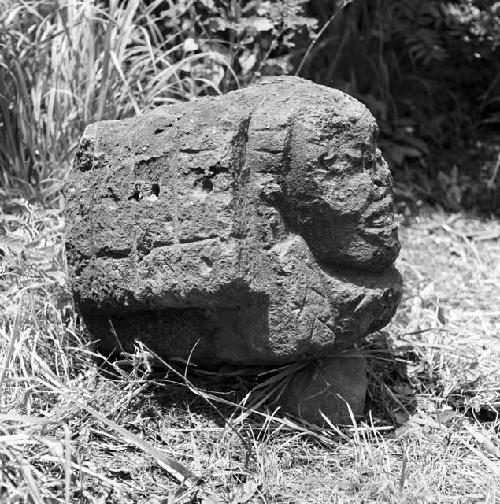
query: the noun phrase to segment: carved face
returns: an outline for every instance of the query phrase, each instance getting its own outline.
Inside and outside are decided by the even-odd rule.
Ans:
[[[378,271],[393,263],[399,251],[397,231],[393,216],[392,179],[390,172],[376,144],[376,124],[368,112],[347,119],[350,128],[342,129],[346,122],[346,118],[341,121],[324,121],[325,111],[320,120],[317,115],[308,114],[294,120],[290,168],[282,183],[286,208],[284,213],[289,226],[303,236],[319,261],[329,264],[341,264],[367,270]]]

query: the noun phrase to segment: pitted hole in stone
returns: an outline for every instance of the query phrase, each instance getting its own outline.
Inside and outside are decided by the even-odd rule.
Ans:
[[[328,156],[328,152],[323,152],[325,153],[320,154],[318,158],[318,160],[319,164],[322,169],[326,169],[326,159],[324,159]]]
[[[160,191],[160,185],[157,183],[153,183],[151,187],[151,194],[157,197],[159,197]]]
[[[213,191],[214,185],[211,179],[213,175],[214,174],[212,174],[198,178],[194,183],[194,187],[201,187],[201,189],[205,192],[209,193]]]
[[[211,192],[213,189],[213,182],[207,177],[202,180],[201,185],[202,189],[207,192]]]
[[[156,128],[154,131],[154,133],[155,135],[160,134],[166,130],[167,129],[173,126],[173,124],[172,123],[168,123],[164,125]]]
[[[108,187],[107,190],[106,196],[104,197],[112,199],[114,202],[118,202],[120,199],[118,195],[117,195],[112,187]]]
[[[206,169],[199,167],[195,168],[193,171],[198,174],[203,176],[198,177],[194,182],[194,187],[200,187],[204,192],[209,193],[213,191],[214,187],[213,179],[218,175],[229,171],[227,167],[221,165],[219,161],[215,164],[210,166]]]
[[[135,184],[134,190],[132,194],[128,198],[129,202],[131,200],[138,202],[142,199],[143,195],[142,193],[140,184]]]
[[[148,196],[145,198],[149,201],[153,202],[157,201],[160,193],[160,185],[157,183],[152,183],[151,187],[150,188]]]
[[[129,202],[131,200],[138,202],[143,199],[150,201],[155,201],[158,199],[160,192],[160,185],[157,183],[152,183],[149,190],[145,187],[144,188],[145,184],[140,184],[135,184],[133,193],[128,197]]]

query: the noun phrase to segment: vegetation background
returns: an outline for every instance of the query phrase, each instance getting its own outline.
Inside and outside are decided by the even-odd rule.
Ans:
[[[422,198],[455,210],[463,206],[495,213],[500,204],[496,181],[498,172],[498,133],[500,125],[500,3],[483,0],[373,0],[342,1],[308,0],[238,0],[24,1],[2,0],[0,14],[0,157],[3,185],[21,182],[49,197],[60,172],[66,171],[84,126],[97,120],[122,118],[173,100],[188,100],[201,95],[222,93],[247,85],[267,75],[298,73],[319,83],[342,89],[363,101],[380,122],[381,146],[394,171],[400,197],[414,206]]]
[[[500,372],[498,368],[500,319],[500,230],[494,218],[500,211],[500,1],[477,0],[0,0],[0,502],[354,502],[498,502],[500,498],[499,443]],[[82,341],[66,283],[61,190],[76,146],[86,125],[102,119],[120,119],[169,102],[224,93],[271,75],[296,74],[350,93],[366,104],[380,124],[380,144],[396,180],[396,208],[401,224],[402,255],[397,265],[405,275],[406,293],[397,316],[387,331],[372,336],[365,349],[371,380],[367,418],[345,428],[307,426],[264,408],[269,391],[295,368],[267,372],[257,384],[244,373],[215,377],[227,386],[222,393],[209,392],[214,377],[184,374],[167,362],[152,368],[153,357],[144,347],[112,364]],[[463,210],[471,210],[477,217],[466,217]]]

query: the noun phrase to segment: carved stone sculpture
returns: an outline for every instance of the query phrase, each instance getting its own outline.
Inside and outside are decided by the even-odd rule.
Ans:
[[[350,348],[389,322],[400,300],[401,278],[392,265],[400,249],[393,217],[391,175],[376,145],[377,127],[374,119],[363,105],[339,91],[292,77],[282,77],[226,95],[161,107],[134,118],[93,124],[86,129],[78,148],[67,192],[67,253],[75,299],[90,333],[110,349],[119,342],[126,349],[139,339],[164,357],[182,357],[210,367],[223,363],[276,364],[327,356]]]

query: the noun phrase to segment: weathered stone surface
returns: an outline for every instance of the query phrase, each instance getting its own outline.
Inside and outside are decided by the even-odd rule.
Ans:
[[[400,299],[401,278],[391,265],[400,251],[392,211],[391,176],[376,146],[377,126],[365,106],[341,92],[296,78],[283,77],[223,96],[161,107],[128,120],[103,122],[88,126],[78,149],[67,193],[67,253],[75,298],[90,332],[111,348],[118,338],[126,349],[138,338],[163,355],[188,357],[192,349],[192,360],[214,366],[221,362],[278,363],[327,355],[352,345],[389,322]]]
[[[361,357],[355,356],[349,357],[336,357],[314,361],[305,368],[294,375],[279,398],[278,403],[283,410],[299,418],[318,425],[327,425],[324,416],[334,424],[352,424],[351,413],[355,416],[363,416],[367,384],[365,361]]]

